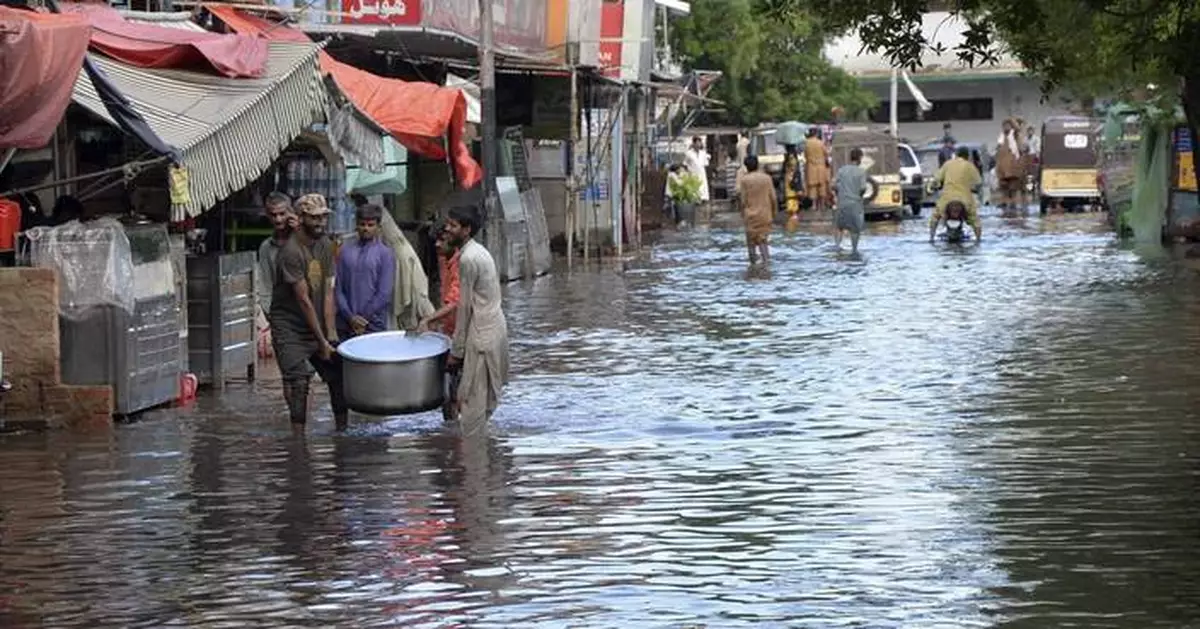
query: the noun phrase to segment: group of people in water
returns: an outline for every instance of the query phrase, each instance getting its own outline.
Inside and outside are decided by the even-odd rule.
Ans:
[[[336,348],[339,340],[390,330],[426,331],[439,330],[453,340],[447,363],[449,380],[444,417],[470,433],[482,428],[495,410],[508,375],[507,326],[502,308],[499,276],[492,255],[475,239],[483,223],[475,205],[452,207],[436,230],[441,307],[434,307],[428,296],[428,279],[417,253],[385,208],[356,197],[355,233],[338,242],[326,231],[331,210],[321,194],[306,194],[294,201],[281,191],[266,196],[264,210],[274,229],[259,251],[259,322],[280,370],[284,398],[293,428],[302,433],[308,420],[311,375],[316,372],[328,387],[335,429],[346,430],[350,413],[342,388],[342,366]]]
[[[862,167],[863,150],[851,149],[849,162],[833,172],[828,152],[819,128],[810,128],[803,146],[786,145],[782,185],[788,232],[798,227],[800,211],[811,208],[818,211],[832,208],[836,247],[840,250],[843,240],[849,235],[852,255],[857,253],[860,236],[865,227],[866,192],[869,187],[867,170]],[[944,151],[932,184],[939,194],[929,221],[929,239],[933,242],[951,204],[960,203],[977,242],[983,238],[979,210],[985,202],[984,168],[980,155],[965,146],[957,146],[946,128]],[[774,184],[769,176],[760,172],[757,156],[746,156],[738,175],[733,198],[745,221],[748,256],[752,264],[769,260],[769,237],[778,205]],[[1036,168],[1037,144],[1033,130],[1017,118],[1003,121],[995,157],[998,203],[1001,208],[1016,207],[1029,203],[1025,176]]]

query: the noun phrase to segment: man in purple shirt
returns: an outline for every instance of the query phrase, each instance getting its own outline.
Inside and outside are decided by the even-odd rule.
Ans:
[[[371,332],[379,332],[387,329],[388,315],[393,298],[396,261],[392,250],[379,239],[379,228],[383,209],[376,204],[358,206],[356,213],[356,239],[350,239],[342,245],[337,261],[335,287],[337,311],[337,328],[340,337],[345,338]]]

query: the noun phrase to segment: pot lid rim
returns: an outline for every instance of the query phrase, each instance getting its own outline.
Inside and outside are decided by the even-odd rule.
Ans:
[[[405,331],[384,331],[358,336],[347,340],[339,344],[336,349],[337,353],[344,359],[360,363],[383,364],[412,362],[436,357],[446,353],[450,350],[453,341],[447,336],[437,332],[427,332],[414,337],[409,337]],[[356,348],[363,345],[370,340],[396,339],[394,338],[436,339],[441,341],[441,347],[438,351],[421,355],[416,354],[393,358],[383,358],[376,356],[364,356],[355,352]]]

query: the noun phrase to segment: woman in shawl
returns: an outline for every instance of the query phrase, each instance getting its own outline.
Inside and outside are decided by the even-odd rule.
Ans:
[[[1014,122],[1010,119],[1006,119],[1002,124],[1002,131],[997,140],[996,168],[996,177],[998,181],[1000,208],[1005,209],[1013,206],[1021,195],[1022,179],[1022,172],[1020,160],[1021,154],[1020,144]]]
[[[391,314],[391,320],[396,329],[407,330],[416,330],[422,320],[434,313],[435,309],[429,298],[428,280],[418,255],[389,212],[384,212],[380,226],[383,242],[392,249],[396,262],[395,284]]]
[[[803,173],[799,159],[798,146],[789,144],[785,146],[784,171],[782,184],[785,202],[785,208],[788,214],[786,228],[789,233],[795,232],[799,226],[799,213],[803,209],[802,202],[805,191]]]

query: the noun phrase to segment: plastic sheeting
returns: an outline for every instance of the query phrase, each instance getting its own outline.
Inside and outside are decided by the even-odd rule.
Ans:
[[[458,183],[463,188],[472,188],[482,180],[482,168],[471,156],[463,138],[466,115],[466,100],[461,90],[423,82],[411,82],[378,76],[338,61],[321,50],[320,59],[322,71],[332,76],[343,93],[366,115],[412,152],[436,160],[449,158],[454,168]],[[236,32],[274,40],[310,42],[309,38],[301,32],[239,11],[229,6],[203,5],[206,9]]]
[[[346,171],[346,193],[357,192],[368,196],[378,194],[403,194],[407,188],[407,167],[408,151],[391,137],[386,137],[383,141],[384,162],[385,166],[382,172],[373,173],[357,164],[348,164]]]
[[[1133,231],[1135,240],[1139,242],[1161,242],[1168,203],[1169,178],[1171,167],[1167,145],[1171,135],[1155,125],[1144,126],[1137,162],[1132,205],[1130,210],[1128,223]]]
[[[38,227],[26,232],[30,242],[30,259],[33,266],[56,269],[60,282],[60,314],[68,318],[77,319],[83,317],[88,309],[100,305],[112,304],[132,314],[135,307],[134,267],[131,246],[123,225],[115,219],[106,218],[84,223],[73,221],[57,227]]]
[[[85,55],[91,26],[80,16],[37,13],[0,6],[0,113],[0,149],[15,148],[31,149],[44,146],[49,142],[71,99],[72,89]]]
[[[92,26],[90,45],[96,51],[133,66],[147,68],[170,68],[207,72],[214,71],[221,75],[234,78],[245,77],[258,78],[265,75],[268,59],[268,46],[260,39],[246,36],[193,31],[128,21],[116,10],[106,5],[69,3],[59,4],[64,13],[82,14]]]

